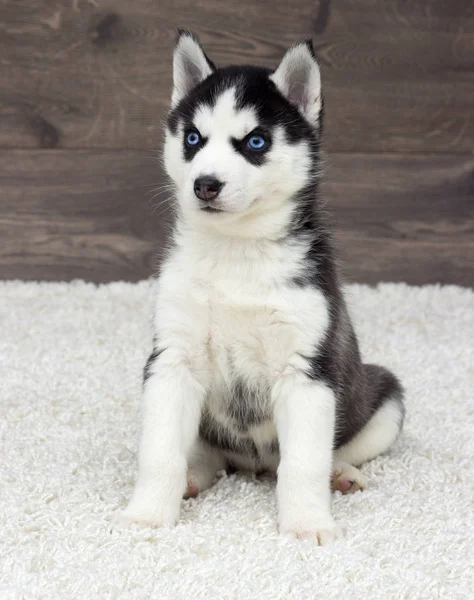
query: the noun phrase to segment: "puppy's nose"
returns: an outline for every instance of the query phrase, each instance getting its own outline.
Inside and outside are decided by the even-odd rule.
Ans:
[[[207,176],[203,176],[197,178],[194,182],[194,192],[197,197],[201,200],[206,201],[211,201],[215,199],[218,195],[224,184],[218,180],[214,177]]]

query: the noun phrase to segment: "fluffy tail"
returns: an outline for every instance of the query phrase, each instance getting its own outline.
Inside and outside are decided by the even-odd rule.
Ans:
[[[383,367],[371,364],[363,365],[367,391],[368,390],[372,399],[373,413],[364,427],[351,439],[335,451],[335,459],[343,461],[355,466],[358,466],[386,451],[396,440],[402,428],[405,415],[405,409],[403,399],[404,394],[402,386],[394,374]]]

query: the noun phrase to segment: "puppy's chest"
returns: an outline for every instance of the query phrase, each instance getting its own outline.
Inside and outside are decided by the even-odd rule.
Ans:
[[[200,433],[210,443],[237,454],[256,454],[273,455],[276,434],[272,418],[272,389],[281,376],[308,369],[308,357],[313,356],[327,329],[328,321],[327,303],[321,292],[315,288],[297,286],[292,284],[287,261],[272,261],[271,269],[234,261],[228,267],[221,262],[200,260],[196,262],[189,257],[167,271],[163,286],[157,319],[160,337],[164,343],[182,349],[195,376],[207,391]]]
[[[276,433],[272,421],[271,390],[273,383],[291,360],[291,356],[301,343],[299,330],[290,306],[282,299],[276,304],[268,298],[263,298],[257,291],[246,289],[232,289],[213,286],[209,290],[207,302],[206,358],[211,379],[206,404],[209,419],[220,432],[220,437],[230,435],[232,439],[240,439],[242,444],[250,444],[255,448],[266,448],[274,441]]]
[[[205,326],[202,330],[205,340],[203,352],[210,377],[202,435],[208,440],[219,439],[241,440],[242,448],[238,447],[237,453],[250,454],[252,448],[258,453],[260,462],[267,464],[264,456],[273,455],[272,445],[277,437],[273,422],[272,387],[282,375],[307,368],[307,357],[313,354],[321,333],[320,313],[325,315],[325,308],[317,293],[288,286],[274,287],[226,280],[197,283],[193,296],[198,304]]]
[[[305,352],[311,344],[310,337],[297,313],[297,307],[288,290],[271,290],[253,289],[249,286],[218,285],[214,284],[205,287],[201,292],[202,307],[206,315],[204,332],[206,356],[215,384],[229,385],[236,380],[244,380],[249,387],[261,387],[272,383],[284,370],[296,354]]]

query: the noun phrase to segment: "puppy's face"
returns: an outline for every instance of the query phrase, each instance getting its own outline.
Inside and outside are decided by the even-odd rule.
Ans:
[[[279,210],[293,195],[306,186],[313,176],[313,157],[319,134],[321,103],[319,70],[310,46],[305,43],[295,46],[288,51],[278,69],[273,72],[259,67],[234,67],[216,69],[205,55],[195,37],[187,32],[180,34],[174,54],[174,86],[172,98],[172,109],[168,119],[164,155],[166,171],[176,186],[181,211],[188,219],[212,221],[216,223],[234,221],[253,213],[264,213]]]

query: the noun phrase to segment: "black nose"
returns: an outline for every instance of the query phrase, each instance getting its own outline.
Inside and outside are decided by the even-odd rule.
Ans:
[[[213,177],[204,176],[196,179],[194,183],[194,192],[197,197],[201,200],[206,201],[211,201],[215,199],[218,195],[224,184]]]

